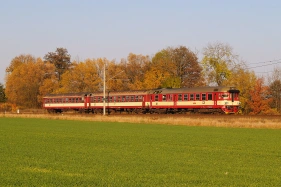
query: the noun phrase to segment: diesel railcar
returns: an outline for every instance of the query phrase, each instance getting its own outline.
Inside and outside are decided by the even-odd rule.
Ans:
[[[238,113],[240,104],[239,99],[239,91],[235,87],[225,86],[220,87],[207,87],[185,88],[166,88],[135,91],[119,91],[106,92],[105,97],[102,92],[84,93],[54,94],[46,95],[43,100],[43,108],[47,109],[50,112],[61,112],[69,110],[73,110],[90,113],[102,113],[105,108],[107,113],[119,112],[138,113],[185,113],[189,112],[194,113],[220,113],[231,114]]]

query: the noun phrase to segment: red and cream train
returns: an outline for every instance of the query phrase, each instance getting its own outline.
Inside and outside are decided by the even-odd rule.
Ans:
[[[46,95],[43,99],[43,108],[51,112],[64,112],[70,110],[90,113],[103,113],[104,108],[107,113],[119,112],[138,113],[184,113],[188,112],[201,113],[224,113],[228,114],[233,113],[238,113],[240,104],[239,99],[239,91],[234,87],[228,87],[224,86],[222,87],[208,87],[186,88],[168,88],[134,91],[119,91],[106,92],[105,103],[104,102],[104,96],[102,92],[86,93],[51,94]]]

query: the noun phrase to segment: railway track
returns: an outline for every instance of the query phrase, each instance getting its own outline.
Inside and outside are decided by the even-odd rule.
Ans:
[[[147,118],[179,118],[177,117],[184,118],[197,118],[206,119],[210,118],[210,119],[214,118],[233,119],[246,119],[244,118],[253,119],[280,119],[281,121],[281,115],[235,115],[217,114],[219,115],[211,114],[130,114],[124,113],[118,114],[120,113],[116,113],[114,114],[106,114],[105,117],[124,117],[128,118],[129,117],[133,117],[138,118],[136,117]],[[36,114],[41,115],[47,115],[56,116],[65,115],[63,116],[89,117],[102,116],[102,114],[98,114],[72,113],[65,113],[49,114],[44,112],[34,113],[24,112],[17,114],[18,115],[26,114],[25,115],[31,114],[36,115]]]

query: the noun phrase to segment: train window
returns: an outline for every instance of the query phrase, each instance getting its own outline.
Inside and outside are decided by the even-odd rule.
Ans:
[[[196,100],[200,100],[200,94],[196,94]]]
[[[194,94],[190,94],[190,100],[194,100]]]
[[[222,94],[222,97],[228,97],[228,94]]]
[[[163,95],[162,97],[162,101],[166,101],[166,95]]]
[[[142,101],[143,97],[141,96],[139,96],[139,101]]]
[[[122,102],[125,102],[125,96],[122,96]]]
[[[160,96],[156,95],[155,96],[155,101],[158,101],[158,97]]]
[[[130,101],[130,100],[129,96],[126,96],[126,101]]]
[[[213,100],[212,95],[211,93],[208,93],[208,100]]]
[[[178,97],[178,101],[182,101],[182,94],[179,94]]]
[[[202,95],[202,100],[206,100],[206,94],[204,92]]]
[[[135,95],[135,101],[138,101],[139,100],[137,95],[136,97]]]
[[[188,94],[184,94],[184,100],[187,101],[188,99]]]
[[[68,98],[65,98],[65,102],[68,103]]]
[[[134,101],[134,96],[131,96],[131,101]]]

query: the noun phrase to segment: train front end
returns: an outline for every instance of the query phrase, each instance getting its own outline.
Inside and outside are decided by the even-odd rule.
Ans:
[[[230,87],[230,89],[225,93],[221,95],[221,96],[223,100],[224,104],[222,108],[225,114],[235,114],[239,113],[240,106],[239,95],[240,91],[238,90],[234,87]]]

